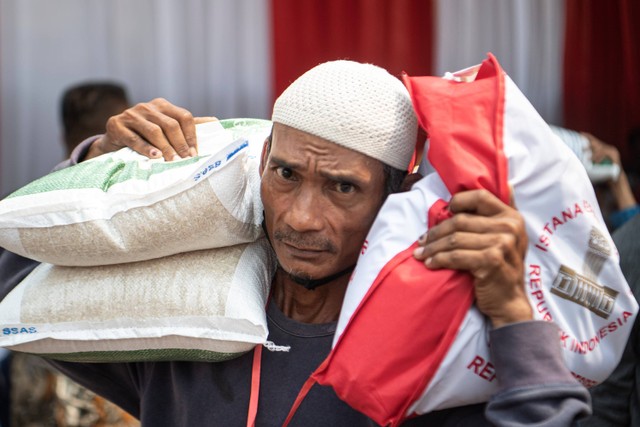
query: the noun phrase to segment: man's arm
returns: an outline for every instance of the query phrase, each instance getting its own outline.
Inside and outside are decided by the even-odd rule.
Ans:
[[[44,359],[48,364],[82,386],[119,406],[135,418],[140,419],[140,396],[137,392],[140,388],[140,382],[137,363],[88,363],[62,362],[49,359]]]
[[[534,321],[531,307],[525,291],[524,276],[524,258],[528,242],[523,219],[516,209],[503,203],[486,190],[475,190],[455,194],[448,205],[453,217],[433,227],[419,240],[420,246],[413,255],[431,269],[445,268],[469,271],[473,277],[477,308],[490,319],[493,326],[490,337],[492,360],[495,366],[499,389],[487,406],[485,417],[497,426],[567,426],[590,413],[590,400],[588,392],[572,375],[563,361],[557,327],[545,321]]]
[[[610,214],[608,219],[610,223],[610,228],[617,229],[634,216],[640,213],[640,207],[636,200],[627,176],[623,168],[618,149],[614,146],[606,143],[589,133],[581,132],[589,141],[592,154],[592,162],[599,163],[608,160],[620,167],[620,173],[617,178],[611,180],[607,183],[615,201],[616,206],[616,210]]]
[[[552,427],[576,425],[576,420],[590,415],[590,398],[588,390],[576,381],[566,366],[562,355],[558,337],[559,331],[555,324],[544,321],[531,321],[511,324],[492,330],[490,334],[491,351],[491,360],[495,367],[499,390],[491,399],[485,409],[486,418],[495,426],[524,426],[531,425]]]

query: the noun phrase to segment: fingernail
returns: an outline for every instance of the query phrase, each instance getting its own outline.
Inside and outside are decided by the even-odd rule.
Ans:
[[[413,253],[414,257],[419,257],[423,255],[424,249],[421,247],[419,247],[415,249]]]
[[[196,148],[192,147],[190,148],[189,149],[189,153],[191,157],[195,157],[197,156],[197,152]]]
[[[428,257],[425,261],[425,265],[428,267],[430,267],[432,263],[433,259],[432,257]]]
[[[156,149],[152,149],[151,151],[150,149],[150,156],[154,158],[157,157],[161,155],[160,151]]]
[[[425,232],[424,234],[420,236],[418,241],[419,243],[423,243],[425,242],[427,238],[428,232]]]
[[[179,155],[175,154],[172,158],[172,159],[170,160],[175,161],[181,160],[181,157]]]

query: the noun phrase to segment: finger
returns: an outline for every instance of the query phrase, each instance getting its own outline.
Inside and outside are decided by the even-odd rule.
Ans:
[[[593,163],[599,163],[603,161],[605,157],[605,153],[601,150],[592,150],[591,159]]]
[[[447,269],[463,271],[468,271],[473,275],[475,279],[484,280],[492,275],[498,282],[500,277],[507,277],[512,275],[521,268],[523,262],[516,259],[506,258],[500,248],[496,247],[489,247],[482,250],[467,250],[463,249],[452,251],[438,253],[424,260],[425,265],[430,269],[434,270],[441,269]],[[520,277],[520,272],[515,276]]]
[[[125,137],[126,139],[124,143],[139,153],[152,152],[154,148],[148,148],[147,145],[141,144],[139,140],[143,139],[145,143],[160,151],[165,160],[169,161],[181,159],[175,150],[166,132],[159,123],[164,121],[164,117],[156,111],[148,110],[146,105],[143,110],[132,110],[128,114],[126,127],[119,136],[121,142]],[[182,137],[183,145],[187,145]],[[149,156],[153,158],[158,156]]]
[[[161,150],[166,160],[176,160],[180,158],[190,157],[192,152],[190,149],[193,148],[193,152],[197,152],[196,148],[196,142],[195,125],[191,113],[185,109],[174,105],[162,98],[157,98],[147,104],[143,104],[138,110],[141,115],[161,129],[163,135],[159,135],[153,126],[145,125],[141,132],[150,132],[151,135],[158,136],[158,141],[162,146]],[[154,145],[158,146],[155,141],[150,141]],[[168,140],[168,146],[163,143]]]
[[[517,238],[514,234],[504,233],[499,233],[483,234],[458,232],[448,235],[441,239],[428,243],[424,247],[415,249],[416,259],[424,259],[434,256],[439,253],[448,252],[458,250],[468,250],[481,251],[490,248],[496,248],[502,253],[504,258],[510,258],[518,251],[517,244]]]
[[[600,163],[604,160],[604,156],[602,155],[596,155],[592,154],[592,158],[591,161],[596,164]]]
[[[513,214],[507,214],[500,217],[489,217],[471,214],[463,213],[456,214],[451,218],[445,220],[433,227],[428,231],[425,243],[430,243],[438,240],[457,232],[463,232],[480,234],[497,233],[519,234],[521,231],[521,218],[515,210]]]
[[[162,157],[162,152],[155,146],[144,139],[137,133],[131,130],[126,126],[122,125],[120,121],[119,121],[114,118],[110,118],[106,124],[106,133],[102,139],[103,146],[112,146],[114,150],[124,147],[129,147],[140,154],[150,158],[157,158]],[[110,148],[104,152],[112,151]]]
[[[163,111],[166,115],[170,116],[179,123],[177,128],[171,120],[165,119],[165,123],[168,128],[163,127],[163,130],[168,133],[169,139],[179,155],[183,158],[188,157],[192,157],[197,155],[197,142],[195,126],[195,121],[192,114],[186,109],[172,105],[167,102],[166,104],[170,106],[170,111]]]
[[[461,192],[454,195],[449,202],[449,208],[452,213],[465,212],[474,213],[485,216],[498,215],[506,209],[511,209],[497,197],[488,191],[483,189],[479,190],[473,190]]]
[[[441,252],[428,257],[424,261],[425,265],[431,270],[443,269],[462,270],[472,272],[479,272],[485,269],[487,252],[488,253],[496,249],[489,248],[489,249],[481,251],[460,249],[460,250]]]
[[[468,214],[457,214],[453,217],[431,228],[423,241],[418,242],[420,246],[427,246],[439,241],[438,246],[434,246],[434,250],[452,249],[454,246],[452,242],[460,243],[465,248],[480,248],[487,245],[494,244],[504,245],[505,241],[514,243],[518,255],[522,257],[526,254],[528,241],[523,218],[517,211],[512,210],[505,215],[498,217],[486,217]],[[473,247],[467,242],[472,239],[477,240]]]

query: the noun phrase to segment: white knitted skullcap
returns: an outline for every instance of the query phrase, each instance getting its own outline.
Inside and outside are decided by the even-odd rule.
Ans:
[[[362,153],[398,169],[406,170],[411,159],[415,144],[417,132],[417,123],[408,92],[402,83],[382,68],[369,64],[341,60],[321,64],[308,71],[292,83],[275,102],[272,121],[292,127]]]

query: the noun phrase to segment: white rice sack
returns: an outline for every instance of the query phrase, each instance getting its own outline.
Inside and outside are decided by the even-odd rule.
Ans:
[[[199,150],[198,157],[169,162],[159,159],[149,159],[127,148],[89,160],[68,168],[54,172],[23,187],[0,202],[0,246],[25,257],[52,264],[66,266],[86,266],[115,264],[153,259],[184,252],[221,247],[254,241],[261,236],[262,206],[259,191],[259,155],[264,141],[271,131],[271,121],[252,119],[233,119],[196,125]]]
[[[276,259],[267,240],[262,238],[255,242],[222,248],[190,252],[153,260],[118,265],[91,267],[65,267],[42,263],[0,303],[0,346],[17,351],[32,353],[59,360],[95,362],[185,360],[204,361],[221,361],[237,356],[252,349],[257,344],[265,344],[268,333],[265,310],[271,279],[276,267]]]

